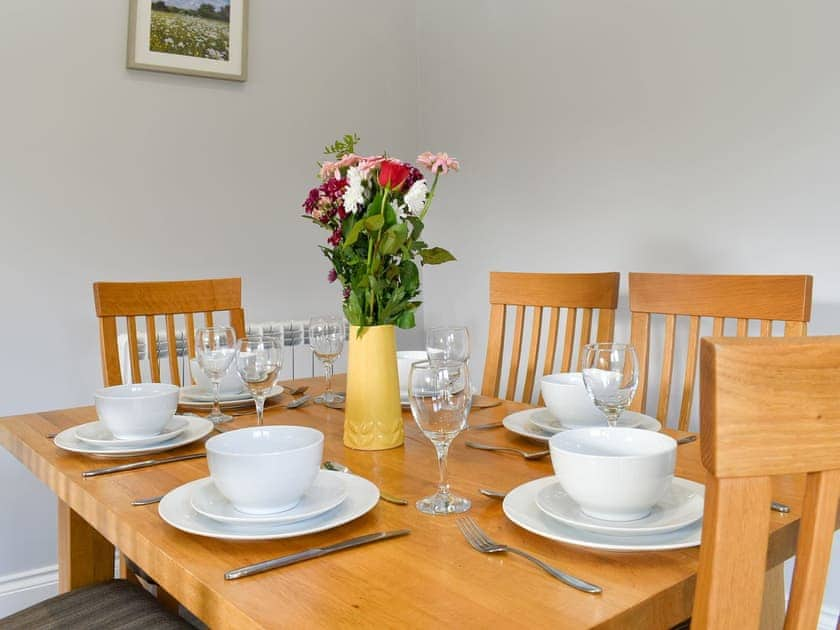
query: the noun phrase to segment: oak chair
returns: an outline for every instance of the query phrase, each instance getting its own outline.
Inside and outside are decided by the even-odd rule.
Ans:
[[[806,491],[802,508],[794,575],[784,627],[789,630],[817,628],[840,499],[840,391],[840,336],[779,339],[706,338],[701,342],[700,397],[702,461],[707,470],[704,523],[692,623],[692,628],[758,628],[768,543],[771,491],[770,475],[806,473]]]
[[[241,304],[241,278],[187,281],[114,283],[98,282],[93,285],[96,313],[99,320],[103,379],[106,386],[118,385],[123,383],[118,347],[117,318],[124,317],[126,321],[131,379],[133,383],[141,380],[141,371],[137,319],[144,319],[146,336],[146,356],[149,362],[151,381],[161,381],[160,358],[158,348],[156,315],[164,318],[170,377],[174,385],[181,385],[177,355],[176,316],[183,317],[184,338],[190,359],[195,356],[195,314],[200,314],[202,319],[199,326],[213,326],[215,312],[228,311],[230,324],[239,338],[245,335],[244,313]]]
[[[772,337],[774,321],[784,321],[784,336],[804,336],[810,319],[813,278],[807,275],[701,275],[629,273],[629,291],[631,318],[631,341],[637,349],[640,371],[638,388],[630,409],[646,413],[648,388],[650,373],[651,322],[654,315],[662,315],[664,319],[664,339],[657,407],[655,415],[663,424],[667,424],[672,385],[677,324],[679,317],[688,318],[689,328],[677,426],[681,430],[688,430],[692,405],[698,359],[697,355],[702,317],[712,318],[712,335],[723,336],[726,319],[736,319],[736,336],[748,337],[751,320],[758,320],[760,337]]]
[[[562,349],[559,371],[571,371],[576,338],[578,350],[578,367],[581,360],[583,346],[592,342],[593,318],[597,320],[594,341],[612,341],[619,288],[620,274],[616,272],[583,274],[490,272],[490,317],[487,350],[481,394],[494,397],[501,394],[501,380],[503,368],[508,307],[512,308],[515,314],[511,330],[512,338],[506,387],[503,398],[531,403],[535,384],[540,382],[537,376],[554,372],[560,322],[562,310],[565,320]],[[523,341],[526,331],[526,315],[531,310],[530,337],[521,395],[517,397]],[[549,318],[545,345],[541,346],[544,312],[547,308]],[[538,375],[539,355],[543,355],[542,370]]]

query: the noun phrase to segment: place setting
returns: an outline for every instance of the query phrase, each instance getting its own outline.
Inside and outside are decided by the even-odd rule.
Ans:
[[[58,433],[53,439],[56,446],[67,451],[100,458],[120,458],[162,452],[190,444],[203,438],[213,430],[212,422],[196,416],[175,414],[178,404],[179,388],[173,385],[156,383],[138,383],[101,388],[94,393],[97,420],[72,427]]]
[[[213,437],[205,443],[210,476],[176,487],[161,499],[158,509],[161,518],[173,527],[191,534],[214,538],[236,540],[266,540],[300,536],[334,528],[356,519],[370,511],[379,502],[380,492],[375,484],[354,474],[322,469],[324,434],[316,429],[300,426],[278,425],[232,430]]]
[[[558,542],[611,551],[648,551],[683,548],[700,545],[705,487],[701,484],[674,475],[678,440],[659,432],[659,421],[625,411],[635,394],[638,371],[634,348],[627,344],[589,344],[585,348],[583,375],[552,375],[542,380],[542,391],[549,408],[549,419],[529,420],[546,433],[554,475],[525,483],[511,490],[503,499],[503,511],[512,522],[531,532]],[[592,415],[593,411],[600,413],[600,419]],[[552,419],[561,427],[556,431]]]
[[[556,433],[573,429],[595,427],[607,425],[628,428],[637,428],[656,432],[661,429],[661,423],[653,417],[626,409],[633,394],[638,380],[638,366],[633,347],[625,344],[591,344],[585,348],[584,371],[544,375],[540,381],[540,391],[547,406],[519,411],[505,417],[502,422],[503,426],[512,432],[529,439],[546,442]],[[619,372],[598,367],[600,358],[609,357],[611,353],[616,354],[616,360],[626,364],[627,381],[623,383],[614,380]],[[622,406],[620,402],[622,398],[628,401]],[[590,367],[585,367],[588,360]]]

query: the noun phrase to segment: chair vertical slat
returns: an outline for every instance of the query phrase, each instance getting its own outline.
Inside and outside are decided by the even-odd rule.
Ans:
[[[611,309],[598,309],[598,323],[596,335],[596,341],[601,342],[609,342],[613,341],[614,335],[615,311]]]
[[[724,335],[724,329],[725,319],[721,317],[714,317],[713,320],[713,336],[719,337]]]
[[[150,364],[151,382],[160,382],[160,371],[155,319],[155,315],[148,315],[145,319],[146,323],[147,351],[147,356]]]
[[[185,333],[187,345],[187,373],[189,376],[189,381],[192,385],[196,383],[192,375],[192,370],[190,362],[196,356],[195,345],[195,334],[194,313],[184,313],[185,329]]]
[[[533,310],[533,315],[530,345],[526,370],[526,374],[523,391],[523,400],[530,403],[532,399],[535,376],[537,369],[538,358],[542,328],[542,307],[536,306]]]
[[[167,341],[168,349],[170,373],[171,383],[177,386],[181,386],[181,382],[178,362],[176,337],[174,315],[170,313],[165,315]]]
[[[141,382],[142,378],[139,357],[137,328],[136,319],[132,316],[126,317],[127,325],[127,331],[129,346],[129,354],[131,370],[131,381],[135,383]]]
[[[772,324],[773,324],[772,320],[760,320],[760,337],[772,337]]]
[[[697,360],[699,340],[700,324],[700,316],[691,316],[687,351],[686,354],[686,366],[684,379],[683,392],[678,426],[679,430],[685,431],[688,430],[696,374],[698,361]]]
[[[580,333],[578,354],[577,371],[581,371],[582,367],[585,346],[590,343],[592,319],[592,308],[582,308],[582,314],[581,329]]]
[[[745,318],[737,318],[737,330],[736,335],[739,337],[748,337],[749,320]]]
[[[639,365],[639,376],[637,389],[630,406],[631,410],[644,413],[646,408],[647,386],[647,378],[649,355],[650,317],[650,313],[640,312],[633,312],[631,318],[631,343],[635,348]]]
[[[694,609],[692,615],[692,628],[737,628],[741,630],[758,630],[762,602],[765,560],[768,544],[770,512],[766,507],[771,499],[771,484],[769,478],[757,477],[719,479],[709,474],[706,480],[705,504],[702,537]],[[748,567],[750,576],[744,575]]]
[[[665,331],[663,356],[660,383],[659,398],[657,408],[657,417],[663,425],[667,424],[668,411],[670,396],[673,367],[674,349],[676,333],[676,316],[672,314],[665,316]]]
[[[795,336],[803,336],[807,335],[807,323],[798,321],[786,321],[784,328],[784,337]]]
[[[560,311],[559,307],[550,307],[550,316],[548,330],[548,337],[546,345],[546,352],[543,371],[543,374],[550,374],[554,373],[554,366],[556,355],[556,350],[559,325],[559,315]],[[544,401],[541,392],[538,398],[538,406],[544,406]]]
[[[574,339],[576,326],[577,308],[566,308],[566,322],[563,346],[563,351],[561,361],[561,372],[567,372],[571,371],[571,363],[574,346]]]
[[[240,307],[239,309],[233,309],[229,311],[230,326],[234,328],[237,338],[241,338],[245,336],[246,332],[245,328],[244,311]]]
[[[214,325],[214,317],[213,313],[208,311],[204,313],[205,325],[205,327],[213,327]]]
[[[827,575],[831,548],[840,496],[840,470],[808,473],[798,539],[795,568],[792,584],[785,630],[803,630],[815,628],[818,624]]]
[[[513,400],[515,396],[521,353],[524,325],[525,307],[520,305],[516,307],[511,356],[511,362],[508,379],[506,395],[506,399]]]
[[[506,308],[504,304],[492,304],[490,310],[490,317],[488,333],[487,352],[482,387],[482,395],[496,397],[499,392],[504,346],[506,315]]]
[[[102,317],[99,322],[100,328],[100,344],[101,348],[103,380],[105,386],[110,386],[122,384],[122,377],[118,351],[117,330],[116,317]]]

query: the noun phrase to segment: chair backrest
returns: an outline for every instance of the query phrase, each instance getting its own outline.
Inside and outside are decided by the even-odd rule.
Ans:
[[[522,393],[518,400],[532,402],[541,346],[544,310],[548,308],[549,316],[541,375],[554,372],[561,312],[565,310],[565,321],[562,352],[559,371],[571,371],[577,331],[578,348],[592,342],[593,317],[597,318],[596,341],[611,341],[613,337],[615,312],[618,298],[620,274],[616,272],[584,274],[491,272],[489,297],[490,305],[490,321],[482,393],[489,396],[499,396],[503,365],[508,307],[512,307],[515,313],[505,398],[515,401],[525,332],[526,309],[532,310],[529,347]],[[582,353],[578,349],[578,365]]]
[[[758,628],[768,545],[772,475],[807,473],[795,568],[785,629],[817,628],[840,496],[840,336],[774,339],[705,338],[701,344],[700,408],[702,462],[708,471],[702,539],[692,628]]]
[[[215,312],[228,311],[230,324],[239,338],[245,334],[244,314],[241,304],[241,278],[187,281],[114,283],[98,282],[93,285],[96,312],[100,325],[100,338],[103,379],[106,386],[122,384],[117,334],[117,317],[125,317],[128,341],[132,383],[142,380],[138,347],[137,317],[145,319],[146,355],[149,361],[152,381],[159,382],[161,377],[157,340],[156,316],[162,316],[165,322],[170,376],[173,384],[181,385],[177,361],[176,342],[176,315],[183,315],[184,334],[190,358],[195,356],[195,312],[204,314],[199,326],[213,326]]]
[[[648,384],[650,380],[650,344],[652,315],[664,316],[664,338],[656,416],[663,424],[667,424],[672,385],[678,316],[686,316],[689,325],[677,428],[687,430],[690,418],[698,360],[698,344],[703,316],[712,318],[712,336],[723,336],[726,319],[736,319],[736,337],[748,337],[751,320],[758,320],[760,337],[772,337],[774,321],[784,321],[784,336],[804,336],[811,313],[812,275],[701,275],[629,273],[629,292],[631,316],[631,342],[636,346],[640,368],[639,386],[631,406],[631,410],[646,412]]]

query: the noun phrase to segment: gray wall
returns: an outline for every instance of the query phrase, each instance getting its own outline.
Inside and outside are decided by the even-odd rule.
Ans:
[[[464,322],[474,332],[474,365],[483,365],[488,270],[814,273],[816,280],[812,332],[839,332],[840,282],[836,251],[840,181],[835,175],[840,133],[840,41],[833,35],[840,8],[832,2],[601,2],[379,1],[315,3],[251,1],[249,80],[245,85],[125,70],[124,64],[127,1],[0,2],[0,52],[7,61],[0,109],[3,131],[0,158],[0,210],[7,237],[0,251],[0,281],[10,302],[0,319],[8,333],[0,369],[0,415],[87,403],[100,380],[97,334],[90,289],[91,281],[242,275],[249,319],[304,318],[315,312],[335,310],[337,291],[323,282],[327,266],[314,247],[323,234],[298,217],[320,147],[346,131],[358,131],[368,152],[387,150],[408,159],[419,150],[446,150],[462,159],[463,171],[442,182],[427,228],[428,241],[450,248],[460,261],[424,271],[427,323]],[[0,511],[0,602],[4,576],[55,563],[53,496],[7,455],[0,452],[0,501],[16,509]],[[825,605],[840,609],[840,567],[834,567]],[[627,335],[626,320],[620,320],[618,337]]]
[[[639,0],[632,2],[527,1],[513,2],[427,0],[417,4],[420,111],[417,137],[430,146],[442,146],[461,159],[463,170],[440,191],[447,219],[429,224],[427,240],[444,242],[461,259],[456,264],[425,272],[426,325],[457,321],[469,326],[475,340],[473,365],[483,366],[487,323],[487,275],[489,271],[642,271],[715,273],[809,273],[815,275],[812,333],[840,333],[840,270],[837,251],[840,193],[836,165],[840,142],[840,42],[833,27],[840,19],[838,3],[748,0],[697,2]],[[836,555],[825,602],[836,614],[840,604],[840,551]],[[617,339],[629,337],[627,316],[619,317]]]

